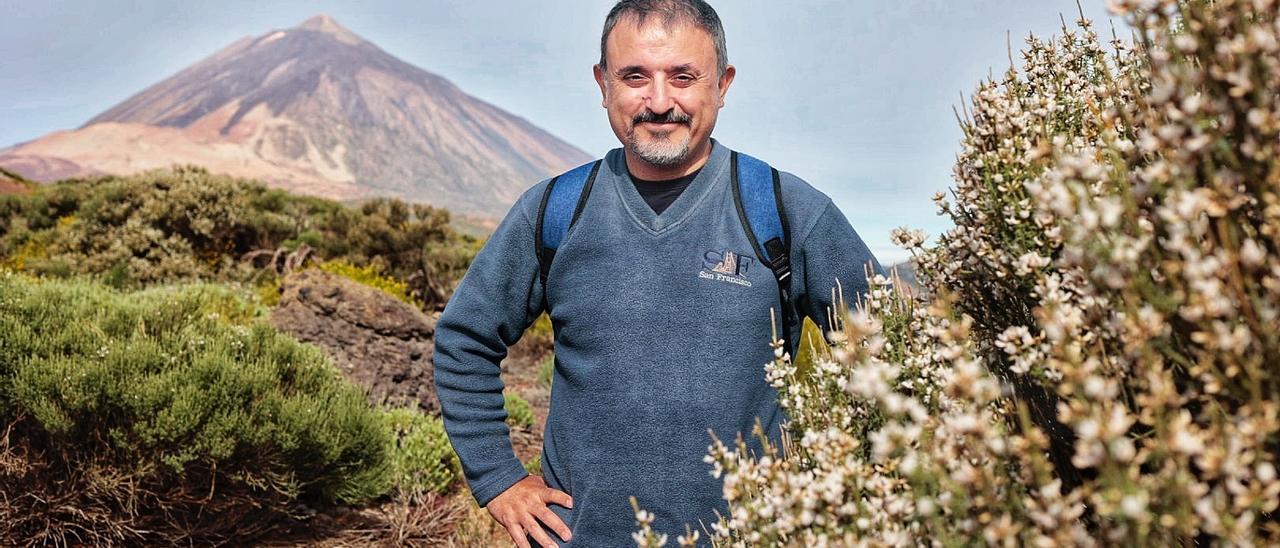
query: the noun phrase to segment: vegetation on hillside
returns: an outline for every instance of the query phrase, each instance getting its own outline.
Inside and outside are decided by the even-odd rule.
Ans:
[[[41,186],[31,194],[0,195],[0,259],[4,266],[29,273],[62,277],[78,274],[97,275],[115,287],[132,288],[174,281],[270,281],[262,269],[281,259],[276,250],[293,251],[305,243],[320,260],[341,260],[357,269],[373,269],[406,285],[409,297],[429,309],[441,309],[478,249],[479,240],[456,233],[449,225],[448,211],[391,199],[373,199],[353,208],[330,200],[292,195],[251,181],[213,174],[194,166],[177,166],[127,177],[106,176],[90,179],[72,179]]]

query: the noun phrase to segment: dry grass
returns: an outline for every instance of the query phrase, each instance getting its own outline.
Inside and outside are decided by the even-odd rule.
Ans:
[[[472,497],[470,491],[464,489],[454,497],[453,502],[458,513],[459,519],[453,535],[444,542],[441,546],[449,548],[485,548],[489,547],[511,545],[512,543],[509,535],[501,525],[489,515],[488,511],[478,506]]]
[[[210,483],[182,482],[161,493],[148,490],[135,482],[135,477],[106,462],[68,464],[65,455],[40,454],[32,440],[34,433],[23,430],[23,417],[5,426],[0,443],[0,545],[108,545],[143,542],[175,542],[194,539],[213,545],[225,544],[232,538],[255,539],[278,529],[288,516],[288,509],[281,498],[268,495],[221,491],[214,497],[216,486]]]
[[[295,506],[291,515],[246,497],[235,497],[214,507],[201,507],[198,500],[171,501],[159,511],[138,511],[145,497],[155,496],[121,484],[121,478],[104,475],[75,476],[69,473],[57,484],[36,484],[34,478],[50,476],[36,470],[44,465],[40,455],[32,455],[14,431],[14,424],[9,424],[0,437],[0,546],[33,546],[114,545],[138,543],[232,545],[253,542],[272,547],[407,546],[490,547],[510,543],[505,531],[476,503],[464,485],[452,493],[403,496],[364,508],[336,507],[320,512]],[[117,498],[107,500],[108,493]]]
[[[439,546],[447,544],[464,515],[455,496],[428,493],[420,496],[403,497],[363,509],[343,509],[330,513],[316,515],[301,527],[294,536],[286,535],[263,544],[274,547],[404,546],[413,547]]]

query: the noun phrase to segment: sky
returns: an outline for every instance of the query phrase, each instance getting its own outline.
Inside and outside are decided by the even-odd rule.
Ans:
[[[814,0],[808,1],[712,0],[725,26],[730,63],[738,68],[713,136],[720,142],[801,177],[830,196],[884,265],[907,258],[888,238],[894,227],[907,226],[937,236],[951,225],[937,214],[931,196],[952,186],[951,171],[962,135],[953,111],[987,75],[1003,73],[1030,33],[1047,38],[1078,17],[1076,0]],[[505,0],[497,3],[460,0],[275,1],[233,0],[206,2],[91,0],[30,1],[0,0],[0,111],[0,148],[80,125],[97,114],[245,36],[257,36],[296,25],[321,11],[396,57],[453,81],[464,91],[522,117],[596,157],[619,145],[609,127],[590,68],[599,58],[599,32],[613,0]],[[1081,7],[1102,35],[1128,35],[1124,22],[1107,15],[1103,0],[1080,0]]]

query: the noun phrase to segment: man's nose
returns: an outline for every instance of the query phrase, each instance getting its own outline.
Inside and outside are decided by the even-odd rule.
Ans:
[[[669,111],[673,108],[674,104],[671,94],[668,88],[668,80],[664,77],[658,77],[653,79],[650,85],[649,93],[646,99],[646,107],[651,111],[658,114],[663,114]]]

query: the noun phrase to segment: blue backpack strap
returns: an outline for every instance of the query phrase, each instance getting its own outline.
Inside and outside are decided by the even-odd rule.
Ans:
[[[535,243],[539,264],[539,275],[545,302],[546,280],[555,254],[567,232],[580,215],[590,193],[591,188],[600,168],[601,160],[596,160],[573,169],[552,179],[545,190],[538,210],[537,225],[535,229]]]
[[[778,284],[783,339],[788,350],[794,355],[795,350],[793,334],[798,321],[791,295],[790,233],[782,198],[779,172],[764,162],[748,155],[732,152],[731,157],[731,172],[734,197],[740,220],[759,260],[771,269]]]

